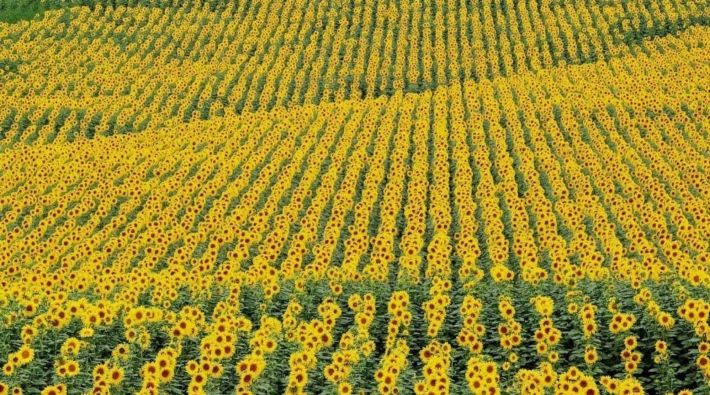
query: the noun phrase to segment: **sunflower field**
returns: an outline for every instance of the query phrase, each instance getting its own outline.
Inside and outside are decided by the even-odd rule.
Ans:
[[[0,0],[0,395],[154,394],[475,395],[710,395],[710,2],[699,0]]]

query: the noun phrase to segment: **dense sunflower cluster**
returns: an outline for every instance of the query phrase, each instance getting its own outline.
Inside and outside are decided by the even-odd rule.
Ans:
[[[710,25],[709,8],[704,0],[626,0],[619,2],[592,0],[465,1],[461,0],[311,0],[265,1],[83,0],[41,0],[50,9],[41,19],[2,25],[0,53],[0,139],[43,143],[141,131],[180,122],[228,114],[350,99],[370,98],[399,91],[418,92],[471,79],[478,81],[570,64],[581,64],[633,55],[638,44],[649,38],[685,31],[688,26]],[[0,9],[36,8],[38,2],[26,0],[1,0]],[[85,7],[60,7],[71,3]]]
[[[182,8],[163,0],[92,4],[53,10],[34,20],[0,25],[0,334],[0,395],[130,394],[472,394],[561,395],[702,394],[710,392],[710,76],[710,30],[703,1],[500,1],[410,0],[192,2]]]

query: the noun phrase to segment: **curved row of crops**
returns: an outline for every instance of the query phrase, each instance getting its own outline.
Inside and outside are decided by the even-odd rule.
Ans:
[[[91,11],[87,8],[46,14],[42,21],[3,27],[6,44],[0,54],[15,53],[16,67],[2,76],[3,151],[0,157],[0,353],[0,393],[122,393],[353,394],[624,394],[707,393],[710,374],[708,240],[710,236],[710,93],[710,30],[700,27],[622,48],[605,62],[554,67],[562,58],[548,49],[525,59],[554,59],[533,71],[515,68],[492,80],[480,77],[509,55],[489,44],[507,42],[498,27],[512,25],[512,6],[484,25],[484,55],[464,56],[466,37],[437,28],[387,2],[355,12],[375,33],[353,32],[360,23],[339,23],[337,3],[243,2],[230,11],[239,22],[223,22],[225,11],[147,8]],[[342,86],[324,94],[316,80],[351,73],[361,77],[368,94],[355,96]],[[561,25],[553,37],[564,37],[566,17],[595,7],[559,3],[545,19]],[[400,37],[422,37],[423,57],[405,55],[387,26],[395,26]],[[324,32],[311,45],[297,34],[320,22]],[[406,84],[427,79],[439,87],[414,94]],[[448,3],[426,3],[437,22]],[[393,61],[388,69],[370,61],[384,53]],[[345,61],[324,50],[345,44]],[[279,43],[280,36],[301,44],[299,51]],[[383,81],[394,89],[392,95],[376,95]],[[405,77],[414,70],[433,70],[429,76]],[[143,128],[140,134],[103,136]],[[446,51],[454,41],[463,52]]]
[[[172,1],[117,1],[118,6],[78,7],[47,11],[41,19],[0,26],[0,140],[44,142],[133,132],[218,115],[389,95],[397,91],[418,92],[471,79],[478,81],[569,64],[583,64],[652,50],[646,39],[680,32],[687,35],[687,26],[706,25],[709,11],[705,1],[694,0],[556,1],[545,1],[365,0],[194,2],[179,8],[171,7]],[[49,9],[63,4],[54,0],[44,0]],[[6,8],[23,7],[22,0],[15,5],[2,3]],[[96,1],[71,0],[80,5]]]

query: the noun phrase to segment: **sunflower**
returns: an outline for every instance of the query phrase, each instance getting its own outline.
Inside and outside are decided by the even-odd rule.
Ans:
[[[109,371],[108,375],[108,379],[111,385],[116,385],[120,384],[123,380],[124,376],[124,372],[122,368],[118,367],[114,367]]]

